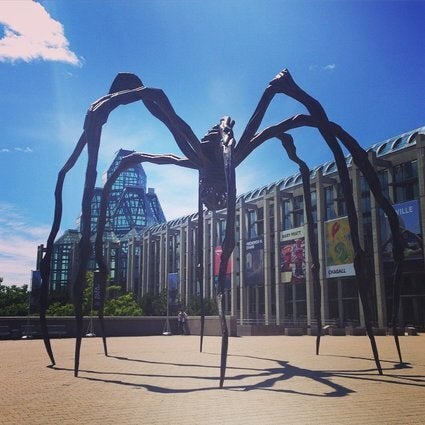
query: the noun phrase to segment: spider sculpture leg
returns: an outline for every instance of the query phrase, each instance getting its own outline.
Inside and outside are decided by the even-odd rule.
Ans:
[[[302,177],[305,196],[308,229],[310,249],[312,258],[312,270],[313,285],[315,292],[315,309],[317,325],[316,354],[319,354],[320,338],[322,330],[321,313],[321,291],[319,275],[320,267],[317,248],[316,238],[314,234],[314,224],[311,211],[311,202],[309,182],[309,172],[305,162],[301,161],[296,154],[295,147],[288,135],[284,135],[284,131],[306,125],[304,116],[297,116],[283,122],[276,126],[267,128],[261,132],[256,134],[260,124],[270,103],[277,92],[273,86],[273,84],[269,84],[266,88],[235,149],[235,166],[239,165],[254,149],[270,138],[277,137],[281,139],[283,145],[291,159],[299,165]]]
[[[320,103],[302,90],[293,80],[288,71],[284,69],[271,83],[279,91],[292,97],[302,103],[310,113],[315,124],[334,154],[337,165],[346,202],[355,257],[354,262],[360,295],[364,309],[365,319],[367,332],[370,339],[378,371],[382,375],[376,344],[371,325],[371,302],[368,287],[368,282],[366,268],[365,254],[361,247],[358,232],[358,226],[355,207],[350,185],[348,172],[342,151],[338,144],[334,133],[335,127],[328,119]],[[399,296],[398,292],[401,269],[402,253],[400,240],[398,232],[398,219],[389,202],[385,200],[383,196],[379,195],[380,187],[374,180],[371,166],[365,167],[366,159],[359,154],[362,150],[355,140],[346,138],[345,142],[354,158],[355,153],[357,163],[362,167],[366,177],[371,185],[371,190],[378,195],[377,199],[381,206],[390,213],[390,221],[391,229],[394,239],[394,245],[393,250],[396,263],[396,270],[394,276],[395,282],[394,287],[395,299]],[[398,308],[394,308],[393,327],[397,321]],[[396,345],[401,359],[397,335],[395,336]]]
[[[91,254],[92,248],[90,239],[91,235],[91,203],[96,182],[98,155],[100,144],[102,127],[106,123],[109,113],[119,105],[120,98],[114,98],[114,91],[117,87],[118,78],[111,86],[110,94],[93,103],[87,113],[84,125],[84,133],[86,137],[88,158],[87,162],[84,188],[82,202],[82,212],[81,219],[82,235],[78,247],[78,268],[75,276],[73,280],[73,299],[75,312],[76,328],[76,338],[74,368],[74,376],[78,377],[80,354],[83,331],[83,293],[88,262]],[[102,331],[104,329],[103,316],[100,319]],[[114,102],[110,99],[119,100]]]
[[[189,167],[200,170],[210,160],[203,154],[200,143],[187,123],[176,114],[163,90],[144,87],[139,78],[133,74],[122,73],[117,76],[111,89],[114,93],[110,98],[105,97],[101,106],[103,107],[109,103],[116,105],[108,109],[112,109],[120,104],[130,103],[138,100],[142,101],[151,114],[163,122],[171,132],[180,149],[188,158],[185,162],[193,164]],[[198,281],[203,294],[202,257],[202,253],[199,254]],[[204,316],[203,299],[201,296],[201,351],[202,349],[202,343],[204,327]],[[198,208],[199,212],[200,222],[203,218],[202,211],[202,202]],[[198,233],[198,238],[203,238],[202,222]],[[104,276],[102,279],[106,281]]]
[[[101,295],[101,300],[99,312],[99,320],[103,315],[104,299],[106,291],[106,283],[109,271],[107,264],[104,257],[103,248],[103,237],[105,228],[108,202],[111,190],[113,185],[122,172],[138,164],[146,162],[162,165],[169,164],[178,165],[187,168],[195,168],[193,164],[185,158],[181,158],[171,154],[160,155],[139,153],[134,153],[122,158],[119,164],[106,182],[103,188],[99,208],[99,215],[95,243],[95,251],[96,261],[99,267]],[[104,350],[105,355],[107,356],[107,348],[105,328],[102,324],[102,334]]]
[[[54,241],[59,230],[62,214],[62,194],[64,181],[67,173],[73,167],[80,156],[84,147],[89,144],[89,140],[85,131],[84,131],[79,140],[71,155],[61,170],[58,175],[55,192],[55,199],[54,218],[52,226],[46,246],[45,254],[40,263],[41,282],[40,301],[40,324],[43,336],[44,343],[46,350],[53,365],[55,364],[55,361],[48,333],[46,318],[46,312],[48,305],[48,296],[50,276],[51,266],[51,260]]]
[[[227,207],[225,236],[222,247],[222,251],[219,268],[217,298],[219,310],[222,335],[220,374],[220,388],[222,388],[224,383],[227,360],[228,344],[228,329],[225,314],[225,300],[224,298],[226,274],[228,262],[235,245],[236,188],[235,175],[235,168],[233,162],[232,155],[235,143],[231,128],[233,124],[227,116],[221,121],[220,130],[223,147],[224,168],[225,172],[227,188]]]
[[[366,328],[370,341],[375,361],[379,374],[382,374],[382,370],[372,326],[372,315],[371,302],[369,294],[370,279],[367,272],[365,253],[361,246],[358,228],[358,220],[347,166],[343,152],[333,132],[329,121],[324,110],[318,101],[314,99],[297,86],[286,69],[271,83],[276,85],[277,90],[297,100],[305,106],[313,118],[317,123],[317,127],[320,133],[332,151],[335,159],[346,204],[352,244],[354,251],[354,265],[359,292],[363,307],[365,319]]]
[[[74,375],[78,376],[79,361],[82,333],[82,298],[86,269],[91,250],[90,235],[91,213],[90,209],[91,201],[97,174],[96,170],[101,131],[103,125],[112,111],[120,105],[127,104],[142,100],[150,112],[159,119],[168,127],[182,151],[190,155],[196,164],[199,159],[198,152],[200,143],[189,127],[173,110],[166,96],[161,90],[144,87],[141,81],[134,74],[118,74],[111,87],[110,93],[97,101],[90,108],[86,117],[84,128],[88,142],[88,159],[82,205],[82,237],[79,244],[79,267],[74,282],[74,298],[77,328],[77,334],[75,354]]]
[[[201,188],[200,179],[199,177],[198,196],[198,218],[197,241],[197,280],[199,285],[199,289],[200,295],[199,295],[201,314],[200,344],[200,353],[203,349],[203,345],[205,322],[205,313],[204,290],[203,264],[204,260],[203,255],[204,233],[204,221],[203,204],[201,194]]]
[[[393,277],[393,286],[394,290],[393,301],[393,310],[392,321],[394,338],[400,361],[403,364],[400,347],[399,340],[396,330],[398,315],[400,292],[400,287],[403,259],[404,255],[400,232],[398,217],[394,209],[386,197],[382,193],[378,177],[372,165],[368,159],[366,151],[358,144],[356,140],[338,125],[330,121],[330,126],[334,134],[349,151],[352,156],[354,162],[359,168],[366,180],[379,206],[381,207],[388,218],[390,226],[393,243],[393,256],[395,264],[395,269]],[[257,147],[269,139],[275,137],[289,130],[305,126],[312,127],[317,127],[317,121],[310,116],[301,114],[290,118],[274,126],[269,127],[263,130],[252,138],[246,146],[244,154],[248,155]]]
[[[309,244],[312,261],[312,275],[315,303],[315,314],[317,326],[316,349],[316,354],[319,354],[322,329],[321,308],[321,293],[320,278],[319,274],[320,270],[320,264],[318,254],[318,248],[316,238],[314,231],[314,221],[312,216],[310,182],[310,175],[308,167],[305,162],[298,157],[291,136],[284,132],[304,126],[315,126],[310,116],[306,115],[296,115],[276,125],[267,128],[256,134],[241,148],[238,152],[238,163],[263,143],[270,139],[276,137],[281,140],[283,146],[287,152],[290,159],[299,165],[300,172],[302,177],[304,197],[305,201]],[[270,86],[265,90],[270,90]]]
[[[46,252],[40,263],[41,284],[40,299],[40,325],[43,336],[44,344],[52,365],[55,365],[55,361],[48,332],[46,317],[46,313],[48,306],[48,297],[51,266],[51,261],[54,241],[59,230],[62,214],[62,198],[63,186],[66,174],[75,164],[86,144],[85,133],[80,138],[73,152],[61,170],[58,175],[55,192],[55,201],[54,218],[53,222],[46,246]]]
[[[320,345],[320,340],[322,331],[321,310],[321,291],[319,271],[320,271],[320,266],[317,240],[314,229],[314,222],[312,210],[312,205],[310,185],[310,170],[306,163],[298,157],[292,137],[288,134],[284,133],[277,136],[280,140],[290,159],[298,165],[302,179],[307,225],[308,239],[312,264],[311,269],[314,292],[314,300],[315,314],[317,322],[316,349],[316,355],[319,355]]]
[[[87,266],[91,253],[92,246],[90,241],[91,231],[91,203],[95,186],[97,173],[96,171],[97,165],[97,159],[100,142],[100,129],[96,125],[92,127],[89,122],[85,130],[89,141],[87,148],[88,150],[88,158],[86,170],[85,186],[84,187],[82,205],[82,236],[79,243],[78,258],[79,263],[78,268],[73,284],[73,299],[75,311],[76,327],[76,340],[74,370],[74,376],[78,376],[79,362],[80,353],[83,329],[83,291],[85,282]]]
[[[378,204],[383,210],[388,219],[390,226],[393,242],[393,257],[395,264],[395,269],[393,277],[393,303],[392,322],[393,334],[400,362],[403,363],[397,329],[399,309],[400,291],[400,286],[403,260],[404,256],[402,238],[400,232],[399,222],[397,214],[387,198],[383,195],[378,177],[372,165],[368,159],[367,153],[360,146],[354,138],[338,125],[331,123],[333,131],[340,141],[345,145],[352,155],[354,163],[357,165],[365,177],[374,196]]]
[[[243,134],[240,141],[235,150],[235,164],[239,165],[249,154],[263,143],[271,138],[276,137],[280,139],[291,160],[299,165],[300,171],[302,177],[305,199],[308,233],[312,264],[311,272],[313,281],[315,305],[315,313],[317,326],[316,349],[316,354],[319,354],[322,329],[321,310],[321,304],[320,267],[316,237],[314,233],[314,222],[312,216],[309,176],[309,171],[307,165],[296,154],[295,146],[293,145],[292,138],[283,132],[307,125],[309,125],[311,120],[309,116],[299,115],[286,120],[275,126],[269,127],[256,134],[253,134],[257,131],[265,112],[275,93],[274,88],[270,84],[264,92],[262,97]]]

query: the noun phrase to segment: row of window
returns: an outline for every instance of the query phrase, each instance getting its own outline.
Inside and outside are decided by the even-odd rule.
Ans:
[[[387,197],[391,193],[394,204],[418,198],[419,193],[417,161],[415,160],[395,166],[391,170],[385,169],[378,172],[379,178],[383,192]],[[140,198],[134,194],[128,193],[127,201],[120,212],[115,217],[114,227],[118,229],[146,225],[146,217],[144,213],[145,206]],[[283,198],[281,206],[281,218],[282,230],[286,230],[299,227],[304,225],[304,212],[305,204],[303,195],[290,198]],[[341,186],[338,182],[335,186],[327,186],[323,188],[325,220],[347,215],[345,202],[342,192]],[[372,229],[370,210],[370,191],[366,180],[362,177],[360,181],[361,192],[360,207],[363,218],[365,241],[371,241]],[[55,251],[53,268],[53,281],[64,283],[68,278],[67,274],[68,268],[65,264],[70,262],[69,254],[70,248],[62,244],[62,248],[57,247]],[[264,207],[248,210],[246,218],[247,228],[247,238],[251,239],[264,234]],[[219,220],[215,230],[218,241],[222,241],[224,237],[226,224],[225,220]],[[317,222],[317,192],[312,190],[311,195],[313,218]],[[92,214],[97,217],[100,197],[96,195],[92,207]],[[178,262],[174,256],[170,256],[170,261],[174,263]],[[269,217],[273,217],[273,207],[269,212]],[[372,247],[366,246],[366,252],[371,251]],[[121,263],[126,253],[123,249]],[[239,233],[239,222],[237,222],[237,233]],[[130,224],[129,218],[135,220]],[[389,172],[393,173],[390,180]],[[125,273],[122,264],[120,268]],[[270,222],[273,227],[273,218]],[[111,269],[116,269],[113,265]]]
[[[388,169],[382,170],[377,173],[381,184],[381,189],[385,196],[389,197],[391,186],[393,203],[399,203],[419,198],[419,191],[417,161],[413,160],[396,166],[392,168],[392,184],[389,183]],[[303,194],[292,198],[287,198],[282,200],[282,230],[287,230],[303,226],[305,222],[304,208],[305,208]],[[341,185],[342,184],[338,183],[333,186],[328,186],[324,187],[324,202],[325,206],[324,211],[325,215],[324,220],[330,220],[347,215],[347,208]],[[247,219],[248,221],[248,237],[252,238],[263,234],[263,208],[259,208],[254,210],[249,211]],[[362,176],[360,181],[361,189],[361,195],[360,206],[365,225],[370,224],[370,192],[366,179]],[[310,192],[312,207],[313,222],[317,222],[317,194],[314,190]]]

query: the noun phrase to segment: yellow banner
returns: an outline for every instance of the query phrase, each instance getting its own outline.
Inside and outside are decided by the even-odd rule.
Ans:
[[[355,275],[353,265],[354,255],[354,251],[352,246],[348,217],[344,217],[326,222],[326,235],[327,277],[350,276]]]

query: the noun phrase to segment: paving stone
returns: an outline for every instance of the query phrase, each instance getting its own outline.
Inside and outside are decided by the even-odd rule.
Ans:
[[[183,423],[187,425],[261,424],[425,424],[425,335],[400,337],[405,365],[399,366],[393,338],[389,336],[376,337],[384,375],[380,376],[375,369],[368,336],[322,337],[320,356],[315,356],[315,336],[249,336],[230,339],[227,374],[224,389],[218,389],[220,353],[220,337],[205,337],[203,354],[199,352],[199,338],[195,336],[116,337],[108,339],[109,357],[104,357],[101,338],[85,338],[82,345],[79,378],[73,376],[74,339],[54,339],[52,343],[57,364],[51,368],[41,340],[0,341],[0,424],[9,425],[70,425],[79,424],[126,425]]]

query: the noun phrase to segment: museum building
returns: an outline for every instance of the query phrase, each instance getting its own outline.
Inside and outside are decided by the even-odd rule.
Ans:
[[[314,301],[301,175],[296,174],[238,196],[236,208],[236,243],[227,272],[225,297],[226,313],[235,316],[240,324],[249,324],[310,327],[315,323]],[[171,287],[184,305],[192,294],[199,294],[196,272],[197,213],[166,222],[154,190],[146,190],[146,176],[141,165],[129,171],[128,182],[123,175],[111,199],[104,249],[110,269],[110,283],[120,285],[140,298],[145,293],[158,293]],[[405,326],[425,327],[425,282],[423,230],[425,205],[425,126],[376,144],[367,149],[369,158],[379,177],[382,189],[398,213],[404,244],[404,258],[400,307],[400,323]],[[365,325],[356,284],[346,207],[335,162],[330,161],[311,170],[310,184],[320,263],[320,281],[322,292],[322,322],[340,327]],[[370,295],[373,301],[374,327],[386,328],[391,322],[393,292],[392,275],[394,268],[391,251],[392,243],[386,217],[375,201],[362,174],[349,154],[346,158],[359,220],[359,231],[370,269]],[[226,210],[216,212],[204,211],[204,297],[215,297],[219,263],[226,222]],[[56,241],[51,280],[52,289],[67,286],[74,261],[79,230],[69,230]],[[100,189],[96,189],[92,205],[95,226]],[[121,149],[106,175],[111,173],[125,151]],[[138,184],[126,186],[132,178]]]

